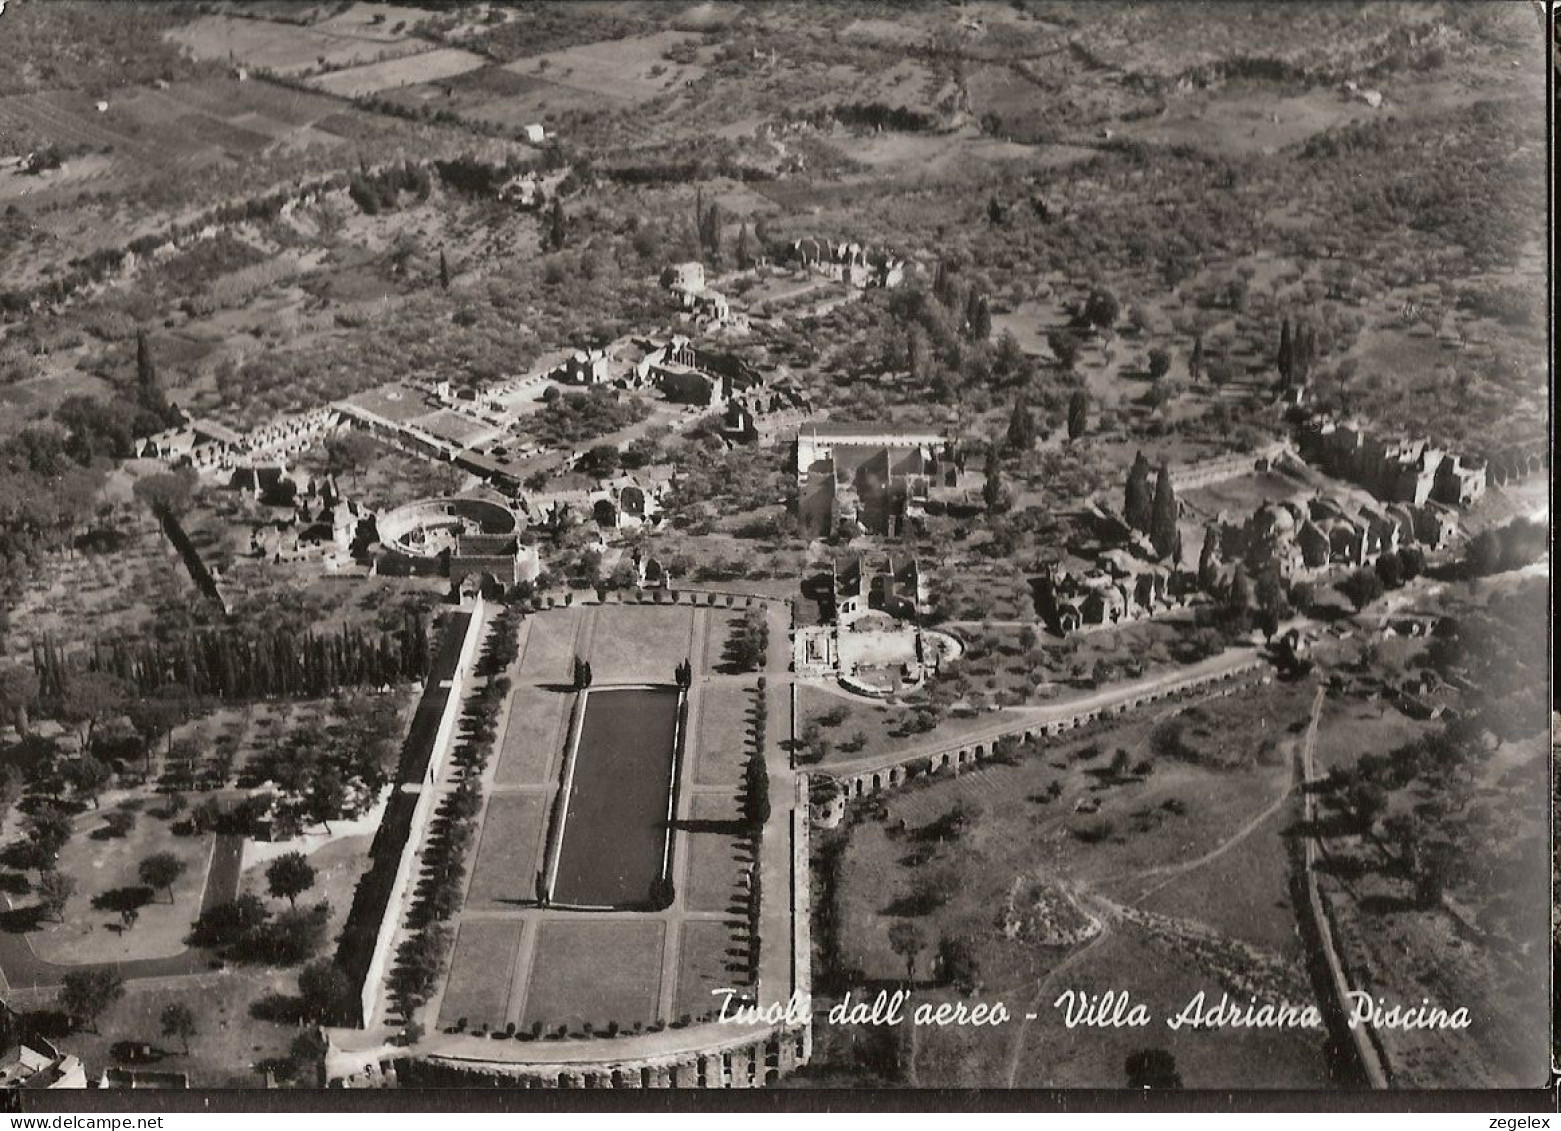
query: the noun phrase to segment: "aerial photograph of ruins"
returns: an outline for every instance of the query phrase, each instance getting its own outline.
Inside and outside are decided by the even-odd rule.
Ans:
[[[1089,1089],[1349,1092],[1542,1088],[1552,1061],[1548,12],[1529,0],[1198,2],[1183,0],[368,2],[363,0],[8,0],[0,20],[0,1089]]]

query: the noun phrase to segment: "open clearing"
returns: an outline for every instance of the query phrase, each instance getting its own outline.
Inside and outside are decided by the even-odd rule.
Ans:
[[[434,50],[322,74],[310,80],[310,85],[331,94],[352,98],[376,94],[386,89],[444,80],[469,72],[486,64],[484,57],[456,48],[439,48]]]
[[[543,77],[558,86],[584,91],[625,105],[646,101],[698,79],[705,71],[698,63],[680,64],[667,59],[667,53],[686,44],[701,44],[703,37],[685,32],[665,31],[649,35],[598,42],[521,59],[506,65],[508,71]]]

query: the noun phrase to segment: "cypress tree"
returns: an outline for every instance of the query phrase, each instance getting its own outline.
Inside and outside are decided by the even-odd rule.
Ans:
[[[1229,588],[1226,593],[1225,608],[1232,627],[1239,631],[1244,630],[1249,621],[1252,598],[1252,587],[1244,566],[1238,562],[1233,572]]]
[[[1128,476],[1124,499],[1124,518],[1129,528],[1146,534],[1150,528],[1152,513],[1152,499],[1149,483],[1149,465],[1141,451],[1136,454]]]
[[[560,198],[555,197],[552,204],[547,241],[547,249],[555,252],[561,250],[565,246],[566,238],[566,221]]]
[[[954,289],[951,277],[944,262],[939,260],[935,272],[933,286],[933,295],[945,306],[951,306],[954,295]]]
[[[1178,509],[1168,467],[1163,462],[1158,473],[1152,507],[1150,538],[1157,554],[1162,557],[1170,557],[1176,549],[1178,534],[1177,522]]]
[[[439,254],[439,280],[442,289],[447,290],[449,289],[451,278],[446,253],[442,247]]]
[[[1068,435],[1070,439],[1076,439],[1083,435],[1087,428],[1088,419],[1089,399],[1087,392],[1082,389],[1078,389],[1070,396],[1067,421]]]
[[[1218,580],[1218,535],[1216,529],[1211,525],[1206,528],[1204,540],[1200,555],[1198,571],[1198,584],[1206,592],[1212,592]]]
[[[981,342],[990,338],[991,328],[990,306],[986,295],[973,289],[967,297],[965,315],[967,335],[972,341]]]
[[[1291,333],[1290,323],[1288,317],[1283,320],[1276,361],[1276,367],[1280,375],[1282,387],[1290,387],[1295,371],[1295,356]]]
[[[150,353],[148,338],[144,330],[137,330],[136,343],[137,384],[143,398],[149,399],[157,392],[158,380],[154,363]]]
[[[1292,367],[1293,376],[1295,383],[1303,383],[1308,379],[1315,360],[1316,342],[1315,329],[1308,323],[1298,324]]]
[[[1019,451],[1028,451],[1033,448],[1036,437],[1035,425],[1024,395],[1022,393],[1015,401],[1010,418],[1006,439],[1009,448]]]
[[[985,479],[982,491],[983,500],[989,513],[995,514],[1007,509],[1009,504],[1007,488],[1002,481],[997,452],[995,446],[988,451],[985,468]]]
[[[747,223],[745,219],[740,226],[735,252],[736,262],[739,269],[745,270],[752,266],[753,261],[751,252],[749,232]]]

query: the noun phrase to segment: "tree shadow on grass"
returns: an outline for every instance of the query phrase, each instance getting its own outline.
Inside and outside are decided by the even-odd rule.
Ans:
[[[9,895],[24,895],[30,892],[32,885],[25,873],[6,871],[0,873],[0,892]]]
[[[941,905],[941,901],[933,901],[918,895],[910,895],[897,898],[882,908],[879,914],[900,917],[923,917]]]
[[[152,902],[153,890],[143,885],[132,885],[106,891],[94,897],[90,905],[96,910],[117,913],[128,911],[137,911]]]
[[[0,911],[0,931],[17,934],[25,934],[39,929],[44,919],[43,908],[37,904],[29,906]]]
[[[272,993],[262,997],[252,1003],[249,1010],[250,1015],[257,1020],[296,1025],[301,1024],[306,1018],[304,1000],[300,997]]]
[[[740,836],[748,826],[740,818],[727,820],[705,819],[691,819],[675,819],[666,823],[673,830],[696,834],[722,834],[732,836]]]
[[[1414,899],[1384,894],[1373,894],[1360,900],[1359,906],[1363,912],[1380,915],[1418,910],[1420,906]]]

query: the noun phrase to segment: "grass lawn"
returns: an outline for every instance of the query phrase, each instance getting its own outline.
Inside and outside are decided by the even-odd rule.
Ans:
[[[705,661],[710,672],[730,673],[734,671],[727,659],[727,650],[735,632],[749,611],[739,598],[734,608],[725,608],[723,597],[718,606],[710,609],[706,616]],[[771,601],[753,604],[753,609],[762,611],[766,618],[769,634],[764,670],[771,672],[786,672],[791,659],[789,608],[785,602]]]
[[[301,1030],[290,1024],[280,1024],[257,1018],[250,1008],[269,995],[296,995],[296,972],[231,969],[224,973],[173,988],[131,982],[124,997],[100,1019],[96,1032],[78,1032],[60,1040],[61,1047],[83,1058],[90,1081],[115,1062],[109,1048],[118,1041],[145,1041],[166,1055],[150,1067],[160,1070],[187,1072],[193,1087],[259,1087],[263,1083],[253,1066],[265,1059],[283,1056]],[[196,1029],[187,1055],[178,1039],[162,1037],[159,1018],[164,1008],[175,1001],[186,1005],[194,1014]]]
[[[1143,887],[1159,886],[1138,904],[1147,910],[1169,916],[1194,916],[1226,937],[1240,939],[1301,963],[1303,957],[1289,894],[1285,831],[1299,816],[1298,798],[1268,819],[1238,847],[1201,868],[1173,878],[1157,880]]]
[[[752,744],[752,722],[756,701],[756,690],[737,683],[724,682],[700,685],[696,692],[699,709],[693,729],[697,744],[693,779],[700,784],[728,784],[740,781]],[[782,719],[771,718],[766,730],[781,728]]]
[[[492,1027],[502,1027],[506,1015],[511,984],[524,924],[515,920],[463,921],[459,928],[438,1023],[442,1027],[454,1025],[465,1019],[471,1028],[485,1023]]]
[[[576,640],[583,609],[572,607],[528,616],[529,628],[520,661],[519,680],[526,682],[569,682],[571,678],[571,664],[577,650]]]
[[[1197,858],[1217,847],[1283,793],[1290,772],[1283,760],[1242,770],[1219,771],[1161,758],[1147,777],[1112,783],[1105,771],[1117,748],[1127,749],[1134,764],[1148,756],[1153,716],[1083,738],[1039,746],[1016,765],[992,764],[887,796],[885,820],[862,819],[851,827],[839,874],[841,965],[868,978],[903,978],[904,962],[888,947],[888,926],[907,917],[919,923],[932,943],[942,934],[968,931],[977,941],[988,986],[1023,981],[1050,967],[1057,955],[1003,938],[994,917],[1018,877],[1048,875],[1088,882],[1112,899],[1125,899],[1171,876],[1132,880],[1139,873]],[[1240,898],[1277,921],[1249,928],[1270,939],[1290,928],[1282,875],[1268,867],[1230,873],[1256,885]],[[957,839],[942,832],[939,824],[959,802],[974,808],[976,816]],[[1252,853],[1280,827],[1271,821],[1216,861],[1234,869],[1229,857]],[[914,897],[928,875],[938,878],[946,900],[923,910]],[[1100,805],[1097,813],[1077,813],[1075,806],[1084,801]],[[1046,799],[1053,781],[1062,786],[1060,797]]]
[[[1131,928],[1112,931],[1034,1004],[1039,1015],[1026,1035],[1013,1083],[1021,1087],[1123,1087],[1126,1082],[1124,1067],[1127,1056],[1144,1047],[1159,1047],[1172,1052],[1186,1088],[1314,1088],[1328,1085],[1322,1029],[1256,1029],[1170,1030],[1164,1023],[1201,990],[1218,1002],[1220,985],[1179,951],[1170,951]],[[1097,995],[1109,989],[1128,992],[1134,1002],[1146,1005],[1152,1018],[1149,1028],[1065,1028],[1062,1010],[1052,1007],[1060,994],[1069,988]],[[955,1083],[941,1078],[936,1034],[917,1061],[929,1084]],[[1001,1072],[1001,1056],[993,1056],[987,1063]],[[1006,1082],[1001,1074],[989,1084]]]
[[[330,909],[325,936],[330,950],[346,921],[357,885],[369,863],[368,850],[373,838],[372,831],[358,835],[333,837],[329,842],[311,848],[314,838],[307,838],[301,846],[316,874],[314,885],[298,897],[299,907],[325,902]],[[240,880],[240,890],[250,892],[267,899],[274,912],[286,907],[286,900],[270,898],[267,891],[266,868],[268,861],[248,867]]]
[[[59,870],[76,881],[76,890],[64,913],[65,923],[46,922],[29,938],[38,956],[49,962],[69,964],[172,956],[183,952],[190,923],[198,912],[214,836],[175,837],[167,822],[142,809],[133,829],[123,839],[97,839],[92,832],[102,827],[103,810],[88,810],[77,818],[75,834],[60,853]],[[173,888],[171,903],[167,891],[149,891],[136,874],[141,861],[162,851],[174,854],[187,868]],[[125,930],[118,911],[120,900],[139,905],[138,917],[132,929]]]
[[[468,906],[475,908],[514,906],[517,901],[534,899],[536,892],[536,873],[541,859],[543,834],[547,821],[548,795],[544,793],[496,793],[491,797],[482,823],[479,844],[468,897]]]
[[[694,831],[685,834],[677,848],[688,856],[683,882],[683,907],[699,911],[727,911],[740,894],[739,878],[750,852],[745,846],[746,837],[734,831]],[[701,794],[691,798],[690,818],[697,826],[709,822],[731,822],[739,815],[735,797]]]
[[[725,922],[703,921],[686,921],[681,926],[679,938],[678,979],[674,1004],[676,1014],[698,1017],[708,1013],[718,1014],[723,998],[711,992],[716,989],[737,988],[744,985],[748,978],[746,961],[740,957],[745,945],[739,919]]]
[[[1361,754],[1371,752],[1384,754],[1440,728],[1438,722],[1414,720],[1386,701],[1364,702],[1359,699],[1340,699],[1331,693],[1325,703],[1318,734],[1315,757],[1315,774],[1322,776],[1332,769],[1352,766]]]
[[[540,1020],[550,1028],[566,1024],[575,1031],[588,1022],[600,1031],[613,1021],[626,1028],[637,1021],[648,1024],[656,1019],[662,978],[663,924],[658,921],[576,919],[543,921],[538,934],[523,1016],[524,1026]]]
[[[513,692],[507,724],[494,778],[496,785],[536,785],[556,779],[558,761],[562,756],[572,694],[519,685]]]
[[[595,626],[591,637],[589,658],[594,683],[643,682],[670,683],[675,665],[691,654],[693,632],[700,616],[691,606],[636,606],[610,605],[594,609]]]
[[[719,607],[710,610],[706,615],[706,628],[704,646],[705,665],[709,672],[733,673],[737,670],[727,661],[727,651],[737,627],[742,621],[744,611]]]

